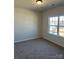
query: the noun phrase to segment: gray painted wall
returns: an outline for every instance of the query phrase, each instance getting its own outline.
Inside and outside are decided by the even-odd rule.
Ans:
[[[26,9],[20,8],[15,8],[14,13],[14,42],[18,42],[26,40],[33,39],[41,37],[41,14],[38,12]]]
[[[59,45],[64,47],[64,38],[62,37],[57,36],[49,34],[48,33],[48,18],[54,16],[59,16],[64,15],[64,6],[62,6],[60,7],[54,8],[44,12],[43,13],[42,17],[43,15],[43,21],[42,19],[43,24],[42,31],[43,29],[42,36],[46,39]]]

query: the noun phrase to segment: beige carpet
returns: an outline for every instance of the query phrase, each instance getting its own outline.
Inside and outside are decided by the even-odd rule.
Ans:
[[[30,40],[22,42],[16,43],[15,42],[14,51],[14,59],[64,59],[64,48],[58,46],[44,39],[36,39],[34,40]]]

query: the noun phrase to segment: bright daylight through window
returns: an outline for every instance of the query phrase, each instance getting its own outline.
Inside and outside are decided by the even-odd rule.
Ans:
[[[52,34],[64,37],[64,16],[56,16],[54,17],[50,17],[49,20],[49,33]]]

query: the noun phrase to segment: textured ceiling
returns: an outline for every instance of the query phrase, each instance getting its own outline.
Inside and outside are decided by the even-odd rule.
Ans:
[[[14,0],[14,7],[26,8],[34,10],[41,11],[46,10],[46,9],[55,7],[60,5],[64,5],[64,0],[43,0],[43,3],[40,5],[39,6],[36,2],[36,0]]]

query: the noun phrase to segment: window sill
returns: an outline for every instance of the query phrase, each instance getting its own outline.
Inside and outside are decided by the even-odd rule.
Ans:
[[[63,38],[64,40],[64,37],[57,35],[51,34],[53,33],[49,33],[47,34],[52,35],[56,37]]]

